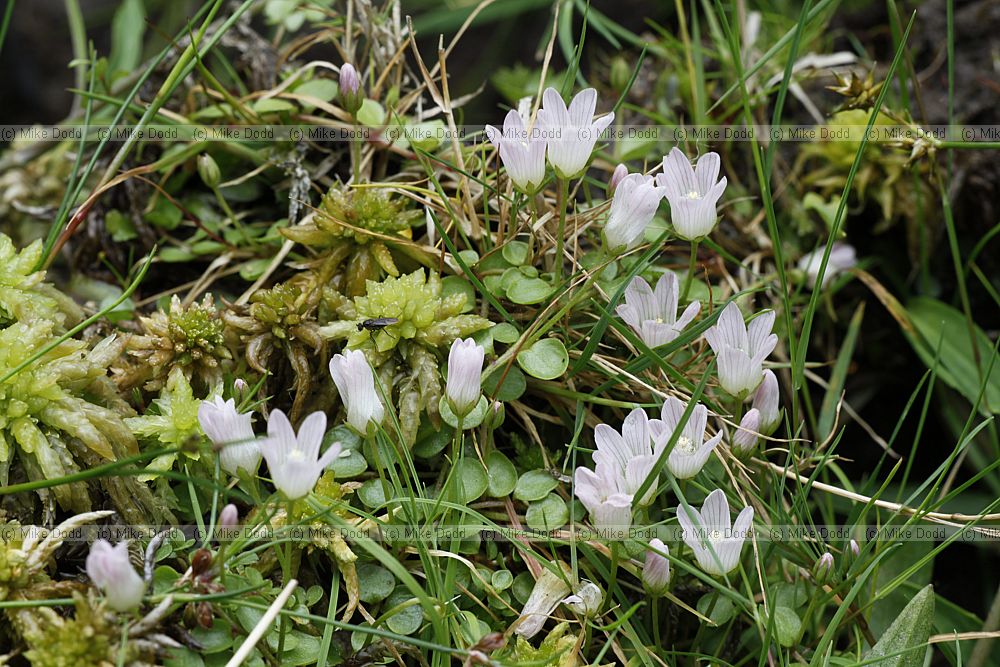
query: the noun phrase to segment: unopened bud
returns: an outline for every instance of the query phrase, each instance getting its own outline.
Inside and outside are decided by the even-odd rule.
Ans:
[[[239,518],[237,507],[233,504],[229,504],[224,507],[219,516],[219,527],[224,528],[231,528],[236,526]]]
[[[484,423],[488,429],[493,430],[497,429],[504,423],[505,417],[505,406],[499,401],[494,401],[487,409],[487,411]]]
[[[608,195],[610,196],[614,191],[617,186],[628,174],[628,168],[623,164],[618,164],[615,168],[608,182]]]
[[[832,572],[834,564],[834,559],[831,553],[825,552],[817,561],[813,568],[813,578],[816,583],[820,585],[828,581]]]
[[[612,87],[616,92],[621,93],[625,91],[628,85],[632,75],[632,69],[623,57],[615,57],[612,61],[610,66],[609,81]]]
[[[221,172],[215,160],[209,154],[202,154],[197,159],[197,168],[200,178],[207,187],[213,190],[217,188],[221,180]]]
[[[760,412],[755,408],[751,408],[743,417],[732,441],[734,451],[740,455],[749,453],[755,448],[757,444],[760,425]]]
[[[237,378],[234,382],[233,388],[236,395],[240,400],[244,399],[246,397],[249,390],[249,384],[245,380],[241,378]]]
[[[339,96],[342,107],[349,113],[353,115],[359,110],[364,100],[364,96],[361,90],[361,79],[359,74],[355,67],[350,63],[346,63],[341,67],[339,81]]]

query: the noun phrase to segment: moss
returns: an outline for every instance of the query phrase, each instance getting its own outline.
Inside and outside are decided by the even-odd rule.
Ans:
[[[460,293],[442,297],[442,283],[439,275],[418,270],[398,278],[387,278],[380,282],[368,281],[366,294],[350,300],[331,291],[326,294],[327,307],[335,311],[341,320],[321,328],[323,335],[334,340],[346,340],[347,348],[364,350],[386,386],[396,388],[400,423],[404,440],[411,445],[415,440],[421,413],[425,412],[435,423],[438,418],[438,403],[442,394],[440,364],[448,346],[457,338],[467,337],[492,325],[491,321],[477,315],[462,313],[466,308],[466,296]],[[358,330],[358,324],[366,320],[390,318],[397,321],[376,331],[365,329]]]
[[[203,435],[198,416],[198,411],[201,401],[194,397],[192,387],[181,367],[174,367],[159,397],[153,401],[155,410],[149,410],[142,416],[127,418],[125,423],[139,439],[155,442],[160,447],[182,447],[194,438],[200,439]],[[147,470],[156,471],[171,470],[178,456],[176,452],[159,456],[147,465]],[[198,458],[197,451],[192,451],[187,454],[193,458]],[[155,476],[140,476],[143,481],[147,481]]]
[[[280,232],[288,238],[319,251],[319,259],[314,265],[323,284],[333,281],[346,295],[355,296],[365,293],[366,280],[378,280],[385,276],[398,277],[400,273],[392,252],[397,245],[393,239],[405,242],[410,237],[409,229],[420,217],[419,211],[407,208],[408,200],[386,189],[374,187],[349,188],[338,185],[328,191],[312,219],[304,224],[284,229]]]
[[[61,327],[74,324],[82,318],[82,310],[70,299],[44,281],[45,271],[34,271],[41,258],[43,247],[41,241],[36,241],[19,253],[10,238],[0,233],[0,328],[4,328],[16,322],[32,322],[40,320],[49,320]]]
[[[159,310],[147,317],[138,317],[144,334],[129,337],[126,348],[133,363],[124,363],[115,369],[117,382],[124,390],[142,384],[147,391],[159,391],[174,368],[179,368],[189,380],[195,381],[206,391],[213,389],[223,382],[223,371],[233,355],[225,344],[225,326],[216,309],[211,295],[205,295],[202,301],[185,307],[176,295],[171,300],[169,311]]]
[[[235,306],[223,315],[224,321],[243,342],[247,363],[255,370],[270,377],[275,391],[280,391],[288,386],[282,383],[289,368],[294,376],[295,395],[290,416],[295,420],[303,409],[305,400],[312,386],[313,370],[312,360],[324,345],[315,316],[318,292],[307,273],[298,280],[279,284],[267,290],[259,290],[252,295],[248,306]],[[287,365],[272,361],[276,351],[287,360]]]
[[[105,374],[109,356],[116,356],[116,341],[112,338],[89,352],[84,342],[73,339],[63,341],[42,355],[33,363],[0,383],[0,480],[5,484],[9,467],[17,454],[31,480],[53,479],[77,472],[80,468],[69,446],[70,439],[77,441],[105,462],[137,453],[136,441],[123,422],[119,411],[92,402],[85,396],[101,393],[99,385],[107,382]],[[32,323],[18,322],[0,331],[0,377],[6,376],[22,362],[41,352],[53,341],[54,321],[39,320]],[[83,512],[90,508],[90,499],[83,484],[57,485],[50,490],[63,508]]]

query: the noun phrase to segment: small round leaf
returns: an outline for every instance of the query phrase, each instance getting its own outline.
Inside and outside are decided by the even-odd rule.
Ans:
[[[568,353],[562,342],[553,338],[547,338],[538,341],[530,347],[521,351],[517,357],[517,362],[527,374],[542,380],[552,380],[562,375],[567,369],[569,360]]]

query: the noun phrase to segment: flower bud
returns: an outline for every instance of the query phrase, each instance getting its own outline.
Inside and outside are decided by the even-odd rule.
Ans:
[[[498,401],[494,401],[488,408],[484,422],[485,426],[491,430],[495,430],[501,426],[505,420],[505,408],[502,402]]]
[[[364,100],[364,96],[361,90],[361,81],[359,73],[351,63],[346,63],[341,67],[339,81],[339,94],[342,107],[349,113],[353,115],[360,109]]]
[[[757,444],[760,425],[760,412],[756,408],[752,408],[744,415],[736,432],[734,435],[732,443],[734,451],[739,455],[747,454],[755,448]]]
[[[448,373],[446,392],[452,411],[459,417],[465,417],[475,408],[480,399],[481,391],[481,379],[485,350],[470,338],[465,340],[457,339],[453,342],[449,356]]]
[[[763,378],[760,385],[757,389],[753,399],[753,407],[760,412],[758,433],[766,436],[772,434],[780,424],[781,418],[780,398],[778,381],[773,371],[766,368],[763,372]]]
[[[215,160],[209,154],[202,154],[197,159],[197,168],[200,178],[207,187],[214,190],[218,187],[221,180],[221,172]]]
[[[86,561],[86,571],[92,582],[103,592],[110,607],[117,611],[126,611],[137,607],[141,604],[145,589],[145,584],[130,563],[127,542],[121,542],[113,547],[107,540],[99,539],[93,543]]]
[[[670,579],[670,568],[668,559],[662,554],[669,553],[667,546],[658,538],[652,538],[649,543],[651,549],[646,552],[642,575],[642,581],[645,589],[654,596],[663,596],[667,591]]]
[[[220,513],[218,524],[220,528],[231,528],[236,526],[239,518],[237,509],[235,505],[230,503],[226,505]]]
[[[615,168],[609,180],[607,193],[610,197],[617,186],[628,173],[627,167],[620,162]]]
[[[610,67],[609,78],[611,86],[616,92],[620,93],[624,92],[627,88],[632,75],[632,69],[623,57],[615,57],[612,61]]]
[[[242,378],[237,378],[234,382],[233,388],[235,393],[241,398],[245,398],[250,388],[248,383]]]
[[[817,585],[822,585],[828,581],[833,570],[834,563],[834,559],[831,553],[825,552],[817,561],[814,566],[812,572],[813,579]]]

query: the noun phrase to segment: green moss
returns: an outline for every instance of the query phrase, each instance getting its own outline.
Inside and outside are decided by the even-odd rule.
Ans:
[[[201,401],[194,397],[191,385],[181,368],[176,366],[171,373],[159,397],[153,401],[154,409],[147,411],[145,415],[125,419],[126,424],[139,439],[153,442],[162,447],[182,447],[194,438],[200,439],[203,435],[198,416],[198,411]],[[156,457],[146,468],[152,471],[171,470],[177,458],[177,452]],[[144,481],[154,478],[154,475],[139,477]],[[198,458],[197,452],[193,451],[188,454],[193,458]]]
[[[19,253],[10,238],[0,233],[0,329],[17,322],[31,322],[41,320],[49,320],[59,325],[72,324],[82,318],[82,312],[76,304],[49,284],[44,282],[45,272],[34,270],[42,255],[42,241],[36,241]]]
[[[202,300],[185,307],[176,295],[171,300],[169,311],[158,310],[149,316],[138,318],[145,333],[128,338],[127,349],[132,363],[124,363],[115,369],[119,387],[126,389],[142,384],[147,391],[159,391],[173,368],[180,368],[188,379],[198,382],[204,390],[211,390],[223,382],[223,368],[233,357],[225,342],[225,324],[219,316],[211,296],[207,294]]]
[[[322,252],[316,266],[322,284],[332,281],[347,295],[356,296],[364,293],[366,280],[377,280],[386,275],[396,277],[400,275],[392,251],[394,238],[405,241],[410,237],[409,229],[420,217],[420,211],[408,208],[409,200],[384,188],[372,187],[349,188],[337,185],[329,190],[310,222],[281,230],[285,237]]]
[[[120,412],[90,401],[85,395],[111,394],[105,374],[111,358],[116,357],[121,348],[112,337],[89,352],[85,343],[74,339],[65,340],[41,356],[32,364],[0,383],[0,482],[6,483],[8,471],[17,454],[30,480],[55,479],[81,470],[73,449],[78,444],[105,462],[137,452],[136,442],[124,424]],[[0,331],[0,377],[6,376],[23,361],[37,354],[53,341],[54,321],[39,320],[31,323],[17,322]],[[51,490],[63,508],[83,512],[90,508],[90,498],[83,484],[54,486]]]
[[[433,421],[438,421],[438,403],[442,393],[440,365],[451,343],[457,338],[467,337],[492,325],[491,321],[477,315],[465,314],[466,298],[462,292],[443,297],[440,275],[419,270],[398,278],[387,278],[380,282],[368,281],[366,294],[350,300],[331,291],[326,294],[327,307],[336,312],[340,320],[322,328],[321,333],[329,339],[346,340],[347,348],[364,350],[381,378],[382,385],[396,389],[399,420],[404,441],[413,444],[423,412]],[[397,321],[376,331],[366,329],[358,330],[358,324],[366,320],[391,318]]]

